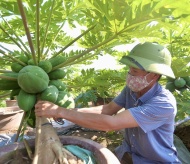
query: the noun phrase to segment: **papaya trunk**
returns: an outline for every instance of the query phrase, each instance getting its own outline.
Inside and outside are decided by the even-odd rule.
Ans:
[[[65,149],[64,149],[62,144],[54,128],[48,119],[43,117],[36,117],[36,131],[35,148],[35,152],[33,160],[33,164],[77,164],[77,158],[68,151]]]

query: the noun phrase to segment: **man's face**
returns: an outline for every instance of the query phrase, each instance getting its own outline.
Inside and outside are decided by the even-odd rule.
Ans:
[[[155,73],[145,71],[137,68],[131,67],[130,66],[129,73],[130,75],[135,76],[146,76],[147,83],[148,82],[153,81],[151,80],[157,81],[157,79],[161,76]]]

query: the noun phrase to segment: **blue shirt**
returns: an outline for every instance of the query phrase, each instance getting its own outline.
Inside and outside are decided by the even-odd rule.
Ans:
[[[124,138],[122,145],[115,149],[115,152],[120,161],[125,152],[129,152],[132,156],[133,162],[135,164],[141,163],[139,164],[162,163],[181,163],[177,157],[176,149],[173,143],[174,124],[176,112],[177,112],[176,101],[173,95],[167,90],[160,85],[161,84],[156,83],[152,88],[141,97],[137,99],[134,93],[126,86],[123,90],[113,101],[120,106],[124,107],[127,111],[128,109],[140,127],[132,128],[126,128]]]

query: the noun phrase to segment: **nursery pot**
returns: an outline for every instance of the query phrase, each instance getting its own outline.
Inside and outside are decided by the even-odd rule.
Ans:
[[[6,100],[5,103],[6,101],[6,106],[9,107],[14,106],[18,106],[17,100]]]
[[[0,108],[0,131],[11,130],[17,130],[20,124],[22,117],[24,113],[23,110],[22,110],[17,106],[10,106],[12,107],[8,107]]]
[[[98,143],[89,139],[81,138],[83,137],[71,136],[60,136],[60,139],[63,145],[76,145],[88,150],[94,153],[94,155],[98,164],[120,164],[120,163],[114,154],[108,149],[104,147]],[[19,142],[21,143],[16,143],[4,146],[5,147],[0,147],[0,164],[6,163],[6,162],[11,160],[13,158],[14,152],[14,151],[18,149],[23,155],[24,156],[26,156],[26,150],[24,145],[23,142]],[[34,149],[35,141],[35,139],[30,139],[29,141],[28,139],[29,146],[33,149]]]

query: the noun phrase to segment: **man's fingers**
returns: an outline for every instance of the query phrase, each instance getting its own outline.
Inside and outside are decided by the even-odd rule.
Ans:
[[[43,108],[42,107],[42,105],[46,102],[42,101],[38,101],[35,105],[35,109]]]

